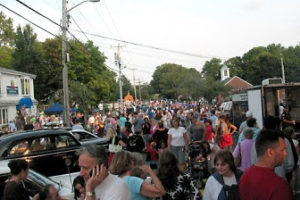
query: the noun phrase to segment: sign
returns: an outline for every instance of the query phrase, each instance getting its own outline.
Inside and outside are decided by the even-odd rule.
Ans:
[[[248,94],[246,93],[241,93],[239,94],[233,94],[232,97],[232,101],[248,101]]]
[[[16,86],[14,86],[14,82],[12,79],[11,84],[10,86],[6,86],[7,94],[10,95],[18,95],[18,87]]]

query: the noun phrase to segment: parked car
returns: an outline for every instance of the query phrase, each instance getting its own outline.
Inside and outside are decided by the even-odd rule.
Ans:
[[[88,131],[80,129],[75,129],[77,130],[70,130],[74,137],[79,140],[79,142],[83,145],[87,145],[94,144],[103,146],[108,147],[108,143],[107,138],[103,137],[99,137],[96,135]]]
[[[61,130],[52,129],[48,130],[43,130],[23,132],[5,135],[0,137],[0,160],[24,159],[30,163],[30,167],[40,173],[48,177],[53,176],[75,172],[79,172],[79,168],[77,164],[78,160],[78,156],[76,153],[77,150],[86,145],[96,144],[100,144],[99,140],[93,139],[85,139],[88,141],[81,141],[77,140],[71,132],[66,130]]]
[[[72,187],[69,187],[61,183],[56,182],[51,179],[50,179],[31,169],[29,169],[28,177],[23,180],[23,183],[29,194],[32,197],[36,194],[44,187],[49,184],[51,184],[58,189],[60,196],[66,199],[74,199],[74,195],[72,189]],[[10,176],[11,176],[9,167],[7,166],[8,162],[9,161],[0,161],[0,199],[2,199],[6,180],[8,180]]]

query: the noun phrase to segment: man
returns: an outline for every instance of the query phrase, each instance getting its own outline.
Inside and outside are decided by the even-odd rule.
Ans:
[[[251,111],[247,111],[246,114],[246,120],[241,123],[239,129],[239,134],[241,134],[242,133],[244,129],[248,127],[247,124],[247,120],[253,117],[253,115]]]
[[[281,133],[275,130],[265,129],[267,130],[262,130],[256,140],[255,146],[257,154],[257,162],[252,166],[245,171],[240,180],[239,186],[240,192],[240,199],[243,200],[292,200],[292,194],[291,189],[288,183],[283,179],[275,174],[274,168],[282,164],[285,157],[287,155],[285,142]]]
[[[189,139],[192,141],[203,141],[205,132],[205,128],[206,129],[204,124],[200,121],[198,121],[198,117],[197,115],[193,115],[191,121],[192,123],[189,130],[191,138]]]
[[[75,119],[75,123],[72,127],[72,130],[84,130],[83,125],[82,127],[81,123],[79,119]]]
[[[79,153],[79,159],[80,175],[84,178],[86,185],[86,200],[130,200],[130,192],[126,184],[120,179],[116,176],[112,175],[107,171],[108,165],[108,156],[104,148],[98,146],[92,145],[81,149]]]

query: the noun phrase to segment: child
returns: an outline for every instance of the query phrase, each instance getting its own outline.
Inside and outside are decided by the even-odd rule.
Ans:
[[[207,119],[205,123],[206,127],[206,131],[204,139],[206,141],[211,142],[213,139],[214,134],[212,128],[212,122],[209,118],[208,121]]]
[[[78,176],[74,179],[73,183],[74,191],[74,199],[77,200],[84,200],[85,198],[85,182],[82,176]]]
[[[151,168],[153,169],[157,169],[158,153],[156,149],[156,142],[152,141],[151,142],[150,138],[147,144],[147,150],[146,148],[147,157],[147,161],[148,161]]]

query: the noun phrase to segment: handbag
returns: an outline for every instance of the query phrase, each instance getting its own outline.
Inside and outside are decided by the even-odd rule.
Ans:
[[[115,143],[115,136],[113,136],[112,142],[113,143],[109,144],[109,152],[116,153],[122,150],[122,146],[118,144],[117,145],[113,144]]]
[[[239,154],[238,154],[237,158],[234,159],[234,162],[236,167],[240,167],[241,165],[242,160],[241,149],[241,145],[242,144],[238,143]]]

